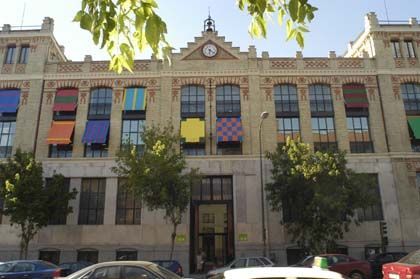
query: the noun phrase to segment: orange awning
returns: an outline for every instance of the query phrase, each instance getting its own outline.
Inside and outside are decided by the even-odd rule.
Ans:
[[[71,143],[71,139],[75,125],[75,121],[53,121],[52,125],[48,134],[47,141],[48,144],[69,144]]]

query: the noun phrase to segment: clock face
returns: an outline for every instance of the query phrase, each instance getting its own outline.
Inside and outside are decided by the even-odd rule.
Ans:
[[[204,46],[202,50],[203,54],[207,57],[214,57],[217,53],[217,47],[214,45],[212,44],[208,44]]]

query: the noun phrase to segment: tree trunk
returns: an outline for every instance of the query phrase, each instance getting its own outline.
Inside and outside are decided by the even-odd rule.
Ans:
[[[169,259],[172,260],[174,251],[175,242],[177,227],[178,224],[174,223],[173,226],[173,231],[171,235],[171,246],[170,255]]]
[[[25,260],[27,259],[28,253],[28,249],[29,243],[28,239],[24,236],[22,234],[20,244],[20,249],[19,258]]]

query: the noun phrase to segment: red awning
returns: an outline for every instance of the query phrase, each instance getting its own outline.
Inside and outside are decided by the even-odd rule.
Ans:
[[[48,144],[69,144],[71,143],[71,139],[75,125],[75,121],[53,121],[52,125],[48,134],[47,141]]]
[[[56,94],[53,110],[54,112],[59,111],[75,111],[75,110],[77,106],[78,93],[78,89],[59,89]]]

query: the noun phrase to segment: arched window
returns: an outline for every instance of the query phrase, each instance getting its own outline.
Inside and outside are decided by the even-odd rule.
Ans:
[[[196,117],[205,118],[205,91],[203,86],[188,85],[181,88],[181,117]]]
[[[310,85],[309,88],[310,105],[312,114],[315,113],[333,113],[333,105],[331,93],[330,88],[328,85],[317,84],[315,85]]]
[[[298,115],[299,111],[297,92],[296,85],[284,84],[282,85],[276,85],[274,88],[274,92],[275,108],[277,116],[284,116],[284,114],[291,114]]]
[[[96,88],[91,91],[90,97],[89,110],[89,117],[92,117],[109,118],[110,114],[111,114],[112,98],[112,89],[110,88]]]
[[[222,85],[216,87],[216,112],[218,117],[227,116],[234,116],[239,117],[241,113],[240,96],[240,90],[239,86],[233,85]]]
[[[407,113],[412,114],[419,114],[420,112],[420,84],[418,83],[404,83],[402,84],[401,85],[401,94],[403,99],[405,110]]]

